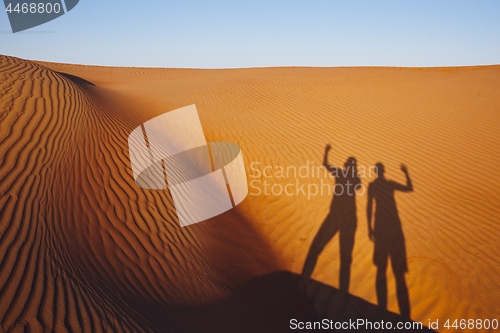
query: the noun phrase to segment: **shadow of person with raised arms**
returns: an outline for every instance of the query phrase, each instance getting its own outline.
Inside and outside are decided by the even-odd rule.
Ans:
[[[406,186],[386,179],[384,165],[381,163],[376,163],[377,179],[372,182],[368,188],[368,197],[367,214],[369,237],[374,243],[374,251],[373,262],[377,266],[376,283],[376,292],[379,306],[387,309],[387,284],[386,273],[388,261],[390,257],[392,269],[396,280],[397,297],[401,315],[406,318],[410,318],[410,306],[408,290],[405,279],[405,274],[408,270],[404,236],[394,196],[395,191],[411,192],[413,189],[412,183],[406,166],[401,165],[401,170],[406,174]],[[372,221],[373,202],[375,202],[375,210],[373,228]]]
[[[357,223],[355,197],[355,192],[361,184],[357,171],[356,159],[353,157],[349,157],[344,164],[344,169],[334,166],[328,165],[328,154],[331,149],[331,145],[327,145],[325,151],[323,164],[336,180],[333,190],[333,197],[329,213],[322,224],[312,243],[303,268],[302,276],[307,279],[311,277],[319,256],[330,240],[339,232],[340,236],[340,262],[339,285],[340,291],[347,293],[350,279],[350,271],[352,259],[352,253],[354,245],[354,239]]]

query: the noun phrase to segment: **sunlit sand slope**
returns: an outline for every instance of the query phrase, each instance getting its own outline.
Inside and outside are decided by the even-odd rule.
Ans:
[[[191,228],[180,228],[171,199],[164,191],[144,191],[134,184],[128,156],[127,135],[142,121],[142,117],[104,104],[80,83],[34,63],[3,56],[0,60],[1,121],[0,142],[0,236],[0,298],[1,330],[40,332],[46,329],[57,331],[163,331],[171,319],[173,332],[180,317],[189,318],[189,310],[169,316],[172,307],[206,303],[221,299],[250,278],[269,272],[277,267],[264,240],[243,217],[234,212]],[[231,225],[231,234],[226,230]]]
[[[405,177],[399,166],[406,163],[413,186],[413,192],[396,192],[395,201],[405,240],[408,271],[406,275],[412,319],[424,322],[451,319],[500,319],[500,202],[500,175],[497,170],[500,160],[500,70],[499,66],[423,69],[367,68],[278,68],[215,70],[112,68],[31,62],[9,57],[0,57],[0,309],[2,330],[114,331],[181,331],[196,307],[226,299],[246,282],[279,269],[301,274],[308,250],[330,209],[332,179],[316,172],[322,164],[326,144],[331,144],[329,163],[341,167],[349,156],[357,158],[358,168],[368,171],[360,179],[365,187],[375,179],[369,168],[379,161],[385,165],[386,177],[404,185]],[[181,229],[168,191],[145,191],[135,185],[128,156],[127,135],[135,128],[156,115],[195,103],[208,142],[235,142],[242,148],[250,189],[249,196],[237,208],[205,222]],[[357,221],[348,293],[377,305],[373,243],[368,237],[366,212],[367,194],[356,196]],[[322,251],[311,278],[338,289],[340,259],[338,233]],[[305,289],[320,314],[333,316],[326,294],[309,284]],[[388,310],[399,313],[394,277],[388,268]],[[291,171],[280,175],[280,167]]]

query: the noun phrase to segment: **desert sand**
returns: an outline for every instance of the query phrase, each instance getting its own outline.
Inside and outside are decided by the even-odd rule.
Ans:
[[[400,164],[406,164],[413,186],[413,192],[396,192],[395,199],[404,237],[408,271],[405,275],[412,319],[427,325],[429,320],[442,324],[448,319],[500,319],[500,153],[500,66],[441,68],[267,68],[209,70],[99,67],[36,62],[1,55],[0,59],[0,331],[23,332],[143,332],[287,332],[291,318],[393,318],[400,318],[394,276],[389,266],[387,273],[387,311],[377,315],[376,270],[373,260],[374,244],[367,235],[367,193],[356,195],[356,224],[348,296],[339,292],[339,233],[334,236],[320,254],[309,281],[300,278],[309,248],[329,211],[333,193],[279,193],[280,186],[332,185],[334,180],[326,175],[275,174],[281,170],[322,165],[326,145],[330,143],[329,164],[342,166],[349,156],[355,157],[359,168],[384,163],[386,178],[406,184]],[[248,197],[234,209],[196,225],[180,228],[169,192],[140,189],[133,181],[126,139],[133,128],[158,115],[193,103],[197,108],[207,141],[234,142],[242,148],[250,190]],[[375,178],[367,173],[360,181],[366,188]],[[276,190],[264,194],[265,180]]]

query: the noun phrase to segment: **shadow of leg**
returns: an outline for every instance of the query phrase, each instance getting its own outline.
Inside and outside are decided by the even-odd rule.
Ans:
[[[351,261],[349,260],[342,260],[341,263],[340,267],[339,282],[339,288],[341,292],[343,292],[348,293],[350,278],[350,271]]]
[[[304,266],[302,274],[303,277],[308,279],[312,277],[311,276],[313,272],[319,256],[323,249],[321,248],[315,248],[311,247],[307,256]]]
[[[406,318],[410,318],[410,306],[408,289],[406,283],[404,273],[403,271],[394,271],[395,279],[396,279],[397,297],[401,315]]]
[[[312,243],[305,261],[303,270],[302,275],[305,279],[309,279],[313,272],[317,262],[319,256],[324,248],[333,237],[338,230],[338,225],[328,216],[323,223],[315,237]]]
[[[381,307],[385,309],[387,308],[387,283],[386,274],[387,264],[387,260],[385,260],[385,264],[381,264],[377,267],[376,284],[376,289],[378,304]]]
[[[350,271],[352,260],[352,253],[354,246],[354,239],[356,227],[356,220],[352,221],[349,221],[350,223],[344,225],[340,230],[340,257],[341,261],[340,265],[339,282],[339,287],[340,291],[347,293],[349,288],[350,280]]]

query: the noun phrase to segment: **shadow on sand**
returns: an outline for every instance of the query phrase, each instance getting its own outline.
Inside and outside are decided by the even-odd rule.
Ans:
[[[335,181],[333,188],[333,196],[330,207],[330,211],[313,240],[306,258],[302,274],[307,279],[311,277],[319,257],[326,246],[337,233],[339,233],[340,257],[339,284],[340,290],[347,293],[349,288],[351,266],[355,235],[357,227],[356,204],[355,200],[356,198],[355,191],[361,183],[358,173],[356,159],[353,157],[349,157],[344,164],[344,168],[331,165],[328,162],[328,154],[331,149],[331,145],[327,145],[324,154],[323,165],[331,174]]]
[[[406,318],[410,318],[410,300],[405,275],[408,270],[404,236],[395,198],[395,191],[408,192],[414,191],[407,167],[402,164],[401,169],[406,177],[406,184],[400,184],[385,178],[385,169],[383,163],[376,163],[377,178],[368,186],[367,220],[368,224],[368,236],[374,243],[373,262],[377,268],[375,286],[378,304],[384,310],[387,306],[387,271],[389,260],[396,281],[397,297],[401,315]],[[329,213],[321,225],[311,244],[304,266],[302,274],[306,281],[311,277],[318,259],[323,250],[336,234],[339,233],[340,253],[339,285],[340,291],[347,294],[349,289],[350,272],[355,235],[357,227],[356,204],[356,188],[361,184],[355,157],[349,157],[344,164],[344,168],[333,166],[328,163],[328,156],[331,146],[327,144],[324,154],[323,165],[335,179],[333,195]]]
[[[185,322],[178,322],[180,331],[185,332],[288,332],[292,331],[290,320],[295,319],[299,322],[317,322],[325,319],[337,322],[344,322],[364,320],[363,326],[357,327],[356,332],[366,332],[374,330],[364,326],[368,320],[373,323],[384,321],[387,328],[388,322],[395,329],[400,322],[406,323],[407,327],[417,324],[397,314],[377,306],[355,296],[341,292],[337,289],[311,279],[304,285],[302,276],[290,272],[280,271],[253,280],[235,292],[233,296],[219,302],[205,306],[196,308],[175,309],[182,312],[175,318],[185,318]],[[423,325],[421,330],[414,327],[405,331],[434,332]],[[376,331],[385,331],[381,329]]]
[[[404,274],[408,271],[405,241],[401,223],[395,199],[395,191],[408,192],[413,191],[413,186],[406,166],[402,165],[401,168],[406,177],[406,185],[400,184],[385,178],[385,169],[383,163],[377,163],[376,167],[378,176],[368,187],[368,198],[367,211],[368,231],[369,237],[374,243],[374,248],[373,263],[377,266],[376,283],[376,290],[379,307],[387,308],[387,278],[386,278],[388,263],[390,260],[392,269],[396,282],[397,297],[401,315],[406,317],[410,317],[410,303],[407,285]],[[373,215],[373,203],[375,203],[375,212]]]
[[[301,323],[326,321],[341,322],[356,322],[363,320],[363,324],[353,329],[305,330],[309,332],[322,331],[343,331],[370,332],[374,331],[373,327],[366,326],[366,322],[377,323],[384,322],[385,328],[390,324],[394,331],[399,323],[407,324],[406,328],[397,331],[435,332],[424,326],[414,326],[419,324],[355,296],[341,292],[337,289],[310,279],[305,285],[301,275],[285,271],[279,271],[252,280],[234,292],[232,296],[217,302],[200,306],[188,306],[182,307],[163,304],[152,304],[142,298],[134,299],[127,298],[121,300],[128,303],[126,314],[133,317],[142,329],[153,332],[220,333],[276,333],[298,331],[293,329],[290,320],[295,319]],[[381,328],[375,331],[389,331]]]
[[[70,74],[62,72],[55,72],[58,74],[64,77],[77,84],[82,85],[88,85],[95,86],[95,84],[89,81],[77,76]]]

